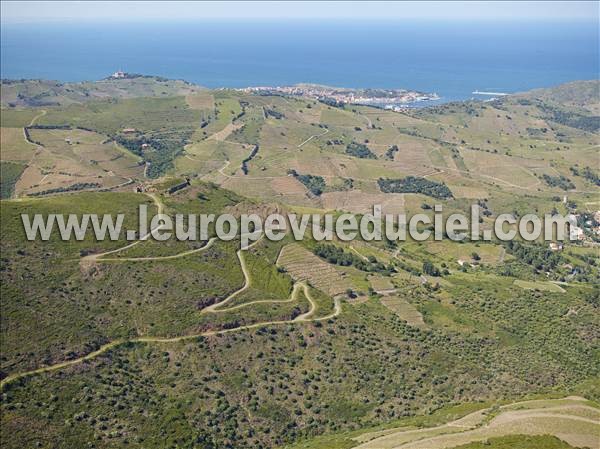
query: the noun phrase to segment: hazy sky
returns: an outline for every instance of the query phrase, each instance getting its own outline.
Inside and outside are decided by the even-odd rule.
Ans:
[[[386,19],[419,18],[436,20],[445,19],[488,19],[537,19],[541,20],[556,19],[598,19],[599,1],[587,2],[452,2],[448,1],[430,2],[348,2],[344,1],[314,2],[292,1],[272,2],[265,1],[257,2],[244,1],[232,2],[143,2],[124,1],[106,2],[3,1],[1,5],[2,22],[29,22],[73,20],[114,20],[129,21],[152,20],[237,19],[268,19],[287,18],[310,19]]]

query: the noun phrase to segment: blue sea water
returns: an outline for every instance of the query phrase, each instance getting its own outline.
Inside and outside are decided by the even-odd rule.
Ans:
[[[117,70],[183,79],[209,87],[240,87],[262,85],[284,85],[306,82],[348,87],[373,87],[404,88],[438,93],[445,101],[470,98],[475,90],[511,93],[581,79],[594,79],[599,77],[599,51],[598,22],[592,20],[572,22],[549,21],[543,22],[433,22],[421,21],[387,22],[295,21],[279,22],[241,21],[158,23],[101,23],[3,24],[1,31],[1,74],[3,78],[39,78],[66,81],[98,80]]]

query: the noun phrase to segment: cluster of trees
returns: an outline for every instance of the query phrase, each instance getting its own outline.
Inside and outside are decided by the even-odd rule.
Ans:
[[[381,178],[378,180],[378,184],[381,191],[385,193],[419,193],[441,199],[452,198],[452,193],[448,187],[443,183],[440,183],[419,177],[407,176],[409,177],[398,179],[391,179]]]
[[[387,160],[394,160],[395,152],[396,154],[399,150],[398,146],[396,145],[394,145],[387,149],[385,156]]]
[[[326,185],[324,178],[320,176],[307,174],[302,175],[298,174],[295,170],[291,169],[287,172],[296,178],[296,179],[308,188],[310,192],[316,196],[320,196],[324,192]]]
[[[423,273],[419,269],[408,264],[399,259],[395,261],[395,265],[396,267],[413,275],[414,276],[419,276]]]
[[[481,214],[487,217],[493,215],[492,211],[490,210],[488,205],[487,203],[487,199],[483,199],[485,200],[478,200],[477,202],[478,206],[482,209]]]
[[[188,142],[193,130],[190,129],[171,132],[157,132],[145,134],[140,134],[132,136],[117,135],[113,138],[116,142],[138,156],[142,157],[145,161],[150,163],[147,173],[150,178],[155,178],[159,176],[167,170],[172,167],[172,162],[175,156],[180,153]],[[143,143],[149,145],[153,151],[149,151],[143,152],[142,147]]]
[[[55,106],[61,105],[56,101],[48,99],[49,98],[49,94],[45,92],[40,93],[32,96],[28,96],[22,93],[17,93],[17,98],[20,102],[26,106],[32,107]],[[14,107],[18,105],[19,103],[10,102],[8,106]]]
[[[65,187],[54,188],[29,194],[29,196],[40,196],[58,193],[73,191],[78,191],[87,189],[98,188],[102,186],[98,183],[93,183],[86,182],[82,183],[76,183],[69,186]]]
[[[354,187],[354,182],[352,178],[344,178],[343,183],[339,190],[345,191],[350,190],[352,190]]]
[[[542,177],[545,182],[551,187],[558,187],[564,190],[574,189],[575,187],[571,180],[562,175],[558,176],[553,176],[545,174]]]
[[[321,97],[323,98],[319,98],[319,102],[320,102],[329,106],[336,107],[342,107],[344,106],[344,102],[338,101],[332,98],[326,97]]]
[[[167,190],[168,194],[172,194],[190,185],[190,179],[186,177],[185,181],[182,182],[171,187]]]
[[[423,263],[423,273],[427,274],[428,275],[436,277],[441,276],[440,270],[430,262],[428,261],[427,261]]]
[[[285,118],[285,116],[284,114],[273,109],[268,108],[264,108],[265,114],[268,117],[272,117],[279,120]]]
[[[543,112],[545,112],[549,119],[557,123],[574,128],[575,128],[590,132],[596,132],[600,131],[600,116],[589,115],[584,115],[571,111],[567,111],[545,104],[540,104],[539,107]]]
[[[600,176],[593,171],[588,165],[582,169],[576,166],[572,166],[574,167],[570,167],[571,172],[576,176],[581,176],[583,177],[597,186],[600,186]]]
[[[255,157],[259,150],[259,146],[260,145],[256,144],[253,149],[249,156],[242,161],[242,163],[241,168],[245,176],[249,173],[248,163]]]
[[[345,150],[346,154],[356,157],[360,158],[369,159],[377,159],[377,156],[364,144],[352,142],[347,145]]]
[[[526,129],[527,133],[531,136],[536,137],[546,134],[548,132],[548,128],[545,127],[541,128],[537,128],[527,127]]]
[[[397,271],[395,269],[392,265],[386,265],[380,262],[373,256],[369,256],[366,260],[353,254],[346,252],[341,248],[335,245],[326,243],[324,244],[317,244],[313,250],[316,255],[328,261],[329,263],[342,266],[352,266],[362,271],[371,272],[376,272],[384,274],[389,274]]]
[[[547,248],[540,245],[532,244],[526,244],[510,240],[504,244],[508,252],[514,256],[520,261],[532,266],[537,270],[547,272],[553,271],[563,263],[563,259],[559,252],[554,252]]]
[[[33,140],[29,131],[29,129],[28,127],[24,127],[24,131],[25,139],[30,143],[40,146],[44,146],[41,142]]]
[[[55,129],[64,130],[69,130],[73,128],[69,125],[64,124],[66,125],[34,125],[27,127],[30,129],[34,129],[51,130]],[[85,129],[83,128],[78,128],[81,129]]]

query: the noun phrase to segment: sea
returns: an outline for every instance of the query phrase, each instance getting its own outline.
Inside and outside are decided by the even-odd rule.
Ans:
[[[343,21],[307,20],[266,21],[142,22],[80,23],[67,22],[41,23],[3,23],[1,29],[1,77],[11,79],[32,78],[66,81],[100,80],[118,70],[185,80],[210,88],[289,85],[297,83],[313,83],[344,87],[401,88],[439,94],[442,102],[480,97],[475,91],[509,93],[556,85],[575,80],[599,78],[599,28],[597,19],[574,21],[475,21],[455,22],[414,20],[392,21]]]

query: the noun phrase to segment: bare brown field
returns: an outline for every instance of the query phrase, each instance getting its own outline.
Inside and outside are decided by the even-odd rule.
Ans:
[[[281,178],[278,178],[271,180],[271,187],[274,191],[286,196],[291,195],[305,195],[307,191],[306,187],[294,178],[294,177],[289,176]]]

